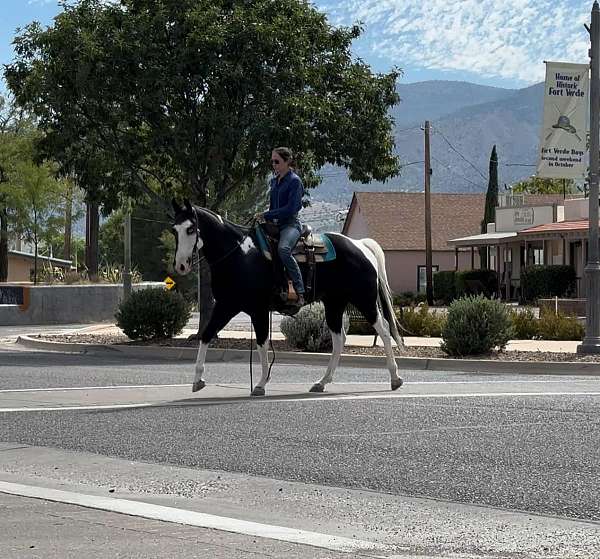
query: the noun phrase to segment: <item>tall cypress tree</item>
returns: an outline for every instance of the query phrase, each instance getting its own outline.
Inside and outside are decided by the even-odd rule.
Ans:
[[[491,153],[489,165],[489,178],[486,196],[484,215],[481,225],[481,231],[484,235],[487,231],[487,223],[495,223],[495,218],[496,208],[498,204],[498,160],[497,156],[496,145],[494,145]],[[481,247],[480,252],[481,269],[488,269],[487,251],[486,247]]]

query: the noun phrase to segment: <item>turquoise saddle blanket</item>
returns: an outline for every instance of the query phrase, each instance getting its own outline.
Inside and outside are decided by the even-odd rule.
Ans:
[[[300,239],[293,250],[292,254],[298,262],[306,262],[306,249],[314,250],[315,262],[325,262],[334,260],[336,257],[336,251],[329,237],[325,234],[315,234],[311,233],[304,239]],[[253,232],[260,251],[268,260],[272,260],[270,244],[262,228],[258,224]]]

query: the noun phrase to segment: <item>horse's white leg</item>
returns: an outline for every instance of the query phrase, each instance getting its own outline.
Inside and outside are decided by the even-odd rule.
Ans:
[[[259,381],[252,390],[251,396],[261,396],[265,395],[265,387],[270,379],[269,374],[268,351],[267,343],[268,345],[269,319],[268,311],[261,312],[251,315],[252,322],[256,332],[257,349],[261,362],[262,374]]]
[[[192,392],[196,392],[207,386],[203,378],[206,355],[209,344],[201,341],[198,352],[195,368],[195,374],[194,381],[192,387]]]
[[[383,342],[386,355],[386,365],[390,372],[392,390],[395,390],[401,386],[403,382],[401,378],[398,375],[398,369],[393,350],[389,324],[387,320],[382,315],[378,309],[377,315],[377,319],[373,326]]]
[[[345,345],[345,334],[342,327],[342,330],[338,333],[331,331],[333,350],[325,375],[316,383],[310,388],[310,392],[323,392],[326,385],[332,382],[335,371],[339,363],[341,353]]]
[[[257,351],[258,351],[261,363],[262,373],[261,377],[259,381],[255,386],[252,391],[252,395],[257,396],[265,394],[265,387],[269,380],[270,380],[269,373],[268,352],[267,341],[262,345],[257,345]]]

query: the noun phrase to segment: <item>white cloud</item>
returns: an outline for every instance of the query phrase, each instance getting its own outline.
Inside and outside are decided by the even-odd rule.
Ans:
[[[454,3],[442,0],[329,0],[316,3],[329,14],[331,22],[336,25],[349,25],[361,20],[365,25],[365,37],[374,52],[390,60],[399,67],[409,66],[435,70],[470,71],[485,77],[498,77],[534,83],[544,79],[544,59],[586,63],[589,39],[583,24],[590,19],[590,2],[579,0],[506,0],[502,2],[487,0],[459,0]]]

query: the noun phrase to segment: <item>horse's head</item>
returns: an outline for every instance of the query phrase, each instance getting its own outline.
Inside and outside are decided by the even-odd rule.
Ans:
[[[203,242],[200,236],[198,226],[198,215],[196,210],[191,204],[189,200],[185,200],[183,208],[173,199],[172,203],[175,213],[172,229],[176,242],[175,256],[173,265],[175,272],[181,275],[186,275],[191,271],[195,252],[203,247]]]

